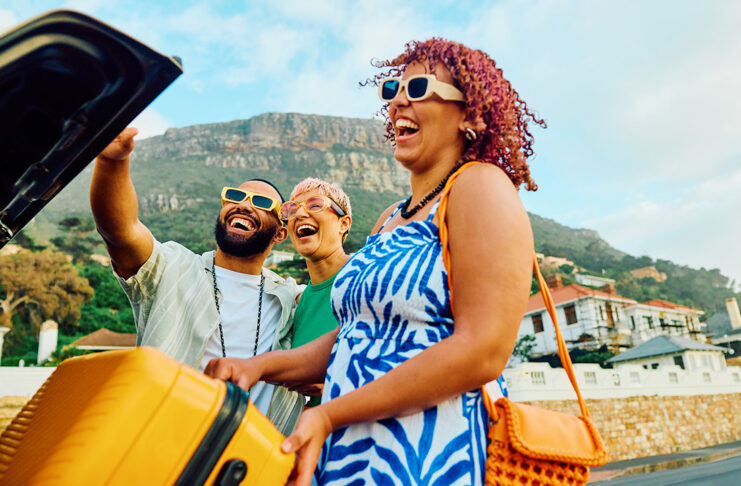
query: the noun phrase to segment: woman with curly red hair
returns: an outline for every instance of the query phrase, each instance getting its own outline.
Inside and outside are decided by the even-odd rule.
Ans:
[[[340,328],[296,350],[264,354],[247,361],[225,360],[209,364],[210,375],[232,380],[247,387],[260,380],[296,383],[324,378],[322,404],[303,413],[293,434],[286,439],[283,450],[297,452],[296,483],[307,486],[318,461],[315,478],[319,484],[483,484],[488,422],[480,387],[500,377],[512,350],[529,294],[533,243],[529,220],[516,192],[520,185],[535,190],[526,161],[533,151],[529,123],[545,124],[533,115],[488,54],[442,39],[434,38],[424,42],[410,42],[400,57],[375,64],[386,71],[368,81],[378,86],[395,158],[410,172],[412,193],[408,199],[392,206],[382,214],[365,246],[354,255],[337,275],[332,291],[332,306]],[[465,162],[479,161],[457,175],[446,203],[451,282],[443,260],[437,214],[440,192],[451,175]],[[455,294],[455,313],[450,296]]]

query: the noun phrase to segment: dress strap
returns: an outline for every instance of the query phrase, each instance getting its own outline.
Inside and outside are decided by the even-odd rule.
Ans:
[[[431,222],[434,218],[436,215],[437,209],[440,202],[439,196],[431,208],[428,216],[425,221]]]
[[[397,207],[389,216],[384,222],[381,226],[376,233],[377,234],[381,233],[383,229],[388,223],[401,209],[404,205],[406,201],[402,201]]]

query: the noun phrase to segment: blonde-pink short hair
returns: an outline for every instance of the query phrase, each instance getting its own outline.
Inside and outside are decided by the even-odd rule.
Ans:
[[[290,195],[290,200],[294,199],[297,195],[312,191],[318,192],[330,198],[344,211],[346,215],[351,216],[352,212],[349,198],[343,190],[338,185],[316,178],[307,178],[297,184],[293,189]]]
[[[306,178],[294,187],[290,195],[291,201],[298,195],[306,192],[315,191],[330,198],[333,201],[344,211],[347,216],[352,216],[352,210],[349,198],[343,190],[338,185],[316,178]],[[342,241],[344,242],[349,232],[349,228],[342,236]]]

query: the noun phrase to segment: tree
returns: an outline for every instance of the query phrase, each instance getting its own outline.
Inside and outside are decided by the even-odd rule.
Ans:
[[[285,277],[291,276],[300,284],[308,284],[310,280],[305,261],[303,258],[297,255],[294,259],[281,262],[276,265],[276,272]]]
[[[50,250],[35,253],[23,250],[15,254],[0,257],[0,326],[13,328],[14,317],[22,308],[26,310],[30,323],[35,331],[42,320],[52,319],[60,323],[60,329],[75,327],[80,316],[80,307],[93,297],[94,292],[85,278],[80,277],[76,269],[64,255]]]
[[[57,223],[63,234],[50,239],[51,243],[61,251],[72,256],[74,263],[81,263],[89,261],[91,255],[94,253],[95,247],[101,244],[102,240],[95,230],[95,225],[93,219],[89,217],[87,218],[68,217]]]
[[[513,350],[512,355],[517,358],[524,362],[529,360],[532,350],[536,345],[534,336],[526,334],[518,339]]]

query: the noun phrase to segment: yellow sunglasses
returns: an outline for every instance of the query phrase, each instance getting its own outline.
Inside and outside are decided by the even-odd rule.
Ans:
[[[278,211],[279,201],[274,198],[261,194],[243,190],[238,188],[228,187],[223,187],[221,194],[221,199],[222,207],[228,203],[239,204],[249,199],[250,204],[255,208],[274,213],[282,225],[283,222]]]

